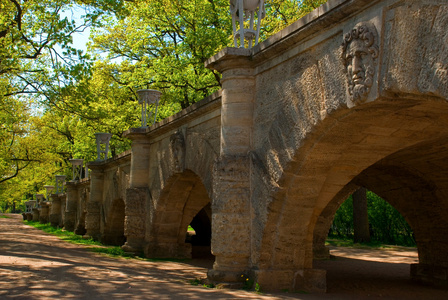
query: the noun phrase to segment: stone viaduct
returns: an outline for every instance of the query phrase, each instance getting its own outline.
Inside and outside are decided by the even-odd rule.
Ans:
[[[324,242],[336,210],[347,197],[360,186],[370,189],[391,203],[406,219],[415,232],[420,262],[410,267],[413,279],[448,286],[448,63],[448,4],[446,0],[331,0],[310,14],[251,49],[226,48],[207,61],[205,66],[222,73],[222,91],[149,128],[131,128],[123,134],[132,141],[132,150],[107,161],[89,163],[91,180],[67,183],[64,224],[69,229],[150,257],[190,257],[197,246],[210,246],[216,262],[207,274],[210,281],[232,283],[239,282],[244,273],[266,290],[275,289],[326,291],[326,271],[313,268],[313,257],[326,253]],[[197,232],[195,239],[186,244],[186,233],[189,223]]]

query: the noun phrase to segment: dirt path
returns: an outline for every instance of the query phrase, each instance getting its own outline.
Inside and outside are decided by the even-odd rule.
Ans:
[[[391,297],[397,299],[448,299],[448,292],[412,285],[408,278],[409,267],[406,263],[415,259],[415,251],[402,251],[382,252],[374,257],[371,253],[345,248],[332,250],[334,255],[345,256],[332,261],[317,262],[317,267],[327,269],[329,293],[324,295],[299,294],[295,293],[260,294],[239,290],[225,290],[209,289],[189,284],[190,280],[204,276],[211,262],[192,261],[187,263],[169,262],[152,262],[108,257],[86,251],[85,247],[64,242],[39,230],[22,224],[20,215],[10,219],[0,218],[0,299],[59,299],[63,298],[84,299],[359,299],[376,297]],[[378,259],[400,258],[398,263],[389,263],[360,260],[361,256]]]

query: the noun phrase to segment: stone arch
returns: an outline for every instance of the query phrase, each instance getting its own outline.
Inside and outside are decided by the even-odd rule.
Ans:
[[[445,125],[448,120],[448,105],[445,101],[392,99],[394,100],[378,100],[350,109],[341,109],[325,119],[310,133],[284,170],[277,189],[272,195],[268,209],[267,221],[264,230],[258,260],[254,262],[258,282],[266,287],[296,289],[325,290],[325,272],[313,269],[313,239],[321,214],[333,215],[338,204],[355,186],[360,185],[373,190],[386,199],[402,213],[414,229],[418,245],[420,265],[414,268],[414,274],[423,272],[419,279],[432,281],[431,274],[448,271],[448,244],[442,240],[448,231],[448,214],[447,203],[443,200],[448,189],[448,185],[445,180],[448,173],[448,129]],[[410,196],[414,191],[418,191],[410,201],[404,195]],[[386,188],[381,189],[381,184],[392,181]]]
[[[113,200],[107,215],[104,216],[104,225],[101,237],[101,242],[105,244],[120,246],[124,244],[126,240],[124,233],[125,213],[125,202],[120,198]]]
[[[144,250],[147,257],[170,258],[190,258],[192,249],[191,244],[185,242],[186,237],[187,227],[198,214],[209,206],[210,202],[210,196],[200,177],[190,170],[185,170],[184,172],[175,174],[167,180],[158,200],[151,209],[149,234],[148,243]]]

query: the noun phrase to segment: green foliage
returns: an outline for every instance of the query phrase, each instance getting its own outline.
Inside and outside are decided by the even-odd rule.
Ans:
[[[228,0],[196,0],[192,1],[142,0],[129,1],[117,0],[82,0],[26,1],[0,0],[0,207],[4,210],[13,207],[23,209],[25,201],[37,193],[45,194],[43,185],[54,184],[54,174],[65,174],[70,181],[71,171],[70,158],[81,158],[88,162],[96,159],[94,132],[108,132],[113,134],[110,146],[113,156],[130,148],[130,141],[122,137],[122,132],[132,127],[140,127],[140,116],[136,90],[144,88],[160,89],[162,93],[157,122],[202,99],[220,88],[220,74],[205,68],[204,62],[226,46],[232,46],[231,18]],[[266,2],[267,17],[262,22],[261,40],[290,24],[325,1],[272,0]],[[88,53],[75,48],[72,43],[77,34],[88,28],[92,29]],[[68,17],[76,11],[82,14],[78,20]]]
[[[368,205],[368,215],[371,233],[372,245],[379,243],[385,244],[409,246],[415,246],[415,242],[412,230],[401,214],[387,202],[369,190],[367,193]],[[348,238],[353,239],[353,203],[351,195],[340,207],[336,213],[329,233],[329,237]]]

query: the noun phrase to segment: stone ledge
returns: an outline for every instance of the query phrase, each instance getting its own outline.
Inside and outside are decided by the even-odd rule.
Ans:
[[[158,136],[164,133],[179,127],[189,121],[207,113],[210,111],[220,108],[221,104],[221,90],[220,90],[207,97],[202,100],[191,105],[177,113],[171,116],[166,118],[150,127],[142,128],[131,128],[123,132],[123,137],[133,134],[138,134],[145,135],[149,137]]]

